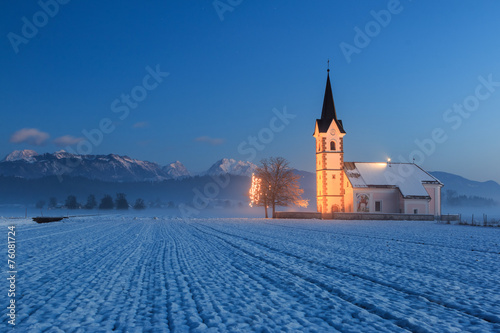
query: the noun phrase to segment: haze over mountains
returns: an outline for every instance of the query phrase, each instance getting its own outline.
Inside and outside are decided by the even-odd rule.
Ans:
[[[192,202],[196,190],[204,191],[205,186],[218,178],[225,179],[224,175],[231,175],[230,182],[218,189],[217,197],[210,198],[210,206],[235,206],[248,205],[247,191],[250,185],[250,176],[257,166],[249,162],[223,158],[216,162],[204,172],[193,174],[179,161],[162,166],[156,163],[134,159],[127,156],[120,156],[115,154],[101,155],[77,155],[62,151],[52,153],[38,154],[33,150],[13,151],[0,162],[0,204],[33,204],[41,200],[48,201],[49,197],[55,197],[62,204],[68,195],[75,195],[79,202],[84,202],[91,193],[99,198],[106,194],[125,193],[131,201],[140,197],[156,207],[171,207],[179,204]]]
[[[52,176],[59,176],[81,177],[106,181],[132,182],[141,181],[161,181],[171,179],[180,179],[193,176],[179,160],[164,166],[151,162],[134,159],[127,156],[121,156],[113,154],[103,155],[80,155],[68,153],[63,150],[53,153],[38,154],[32,150],[16,150],[5,157],[0,163],[0,175],[20,177],[30,179]],[[221,159],[199,175],[213,175],[228,174],[246,176],[250,176],[257,166],[250,162],[231,159]]]
[[[32,202],[50,196],[62,197],[72,194],[79,196],[82,201],[90,194],[101,195],[122,192],[127,193],[131,198],[140,197],[149,200],[178,203],[189,202],[193,197],[193,190],[198,189],[203,190],[204,186],[212,181],[213,177],[220,177],[224,175],[231,175],[231,180],[227,187],[222,188],[216,200],[231,200],[240,204],[247,204],[248,199],[247,194],[250,183],[250,178],[257,166],[250,162],[224,158],[216,162],[204,172],[193,174],[179,161],[162,166],[153,162],[143,161],[115,154],[101,155],[77,155],[62,151],[51,153],[39,154],[32,150],[23,150],[10,153],[0,163],[0,203],[9,203]],[[446,185],[442,189],[443,204],[451,203],[450,198],[460,204],[491,205],[500,203],[500,185],[494,181],[482,182],[472,181],[456,175],[444,172],[430,172]],[[304,191],[303,198],[309,199],[311,211],[315,209],[316,181],[315,174],[306,171],[294,170],[301,177],[300,184]]]

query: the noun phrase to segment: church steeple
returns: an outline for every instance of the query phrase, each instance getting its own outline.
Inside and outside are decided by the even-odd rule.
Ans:
[[[322,111],[321,118],[317,120],[319,131],[323,133],[327,131],[333,121],[335,121],[341,133],[345,133],[343,126],[342,121],[337,119],[336,111],[334,102],[333,97],[332,89],[329,74],[330,70],[328,67],[327,74],[327,79],[325,91]]]
[[[327,78],[321,118],[316,120],[316,124],[314,134],[316,141],[316,170],[317,192],[317,202],[318,212],[322,213],[323,217],[331,217],[333,212],[342,212],[346,211],[346,205],[344,199],[347,186],[346,179],[344,176],[343,147],[343,138],[346,134],[343,128],[342,121],[337,119],[329,73],[329,67],[327,73]]]
[[[334,103],[332,90],[329,75],[329,70],[328,68],[327,80],[324,97],[322,112],[321,119],[324,120],[329,120],[330,122],[334,119],[337,120],[336,112]]]

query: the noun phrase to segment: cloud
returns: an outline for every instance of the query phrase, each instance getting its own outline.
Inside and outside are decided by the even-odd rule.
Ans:
[[[49,138],[49,134],[34,128],[24,128],[19,130],[12,134],[10,138],[10,142],[15,143],[26,143],[32,145],[39,146],[43,145],[48,138]]]
[[[149,124],[148,122],[144,121],[140,122],[138,122],[132,125],[134,126],[131,127],[136,128],[144,128],[148,126]]]
[[[194,141],[199,142],[205,142],[210,144],[211,145],[219,145],[223,144],[225,140],[221,138],[212,138],[208,136],[202,136],[194,139]]]
[[[70,135],[64,135],[66,136],[62,136],[55,139],[53,141],[54,144],[60,147],[63,147],[72,145],[76,144],[81,141],[85,139],[81,137],[74,137]]]

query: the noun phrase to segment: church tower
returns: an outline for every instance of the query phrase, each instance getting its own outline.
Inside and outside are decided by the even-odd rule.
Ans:
[[[342,121],[337,118],[329,75],[329,68],[327,74],[327,79],[321,118],[316,120],[314,136],[316,140],[316,166],[317,188],[317,206],[318,212],[325,214],[329,214],[333,212],[345,212],[345,203],[344,201],[345,189],[343,149],[343,138],[346,133],[343,127]]]

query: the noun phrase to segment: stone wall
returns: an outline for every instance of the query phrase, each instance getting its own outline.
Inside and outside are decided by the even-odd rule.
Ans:
[[[432,221],[436,219],[435,215],[421,214],[406,214],[384,213],[334,213],[332,214],[324,214],[323,219],[348,220],[402,220],[425,221]]]
[[[274,218],[289,219],[321,219],[321,213],[315,212],[275,212]]]

